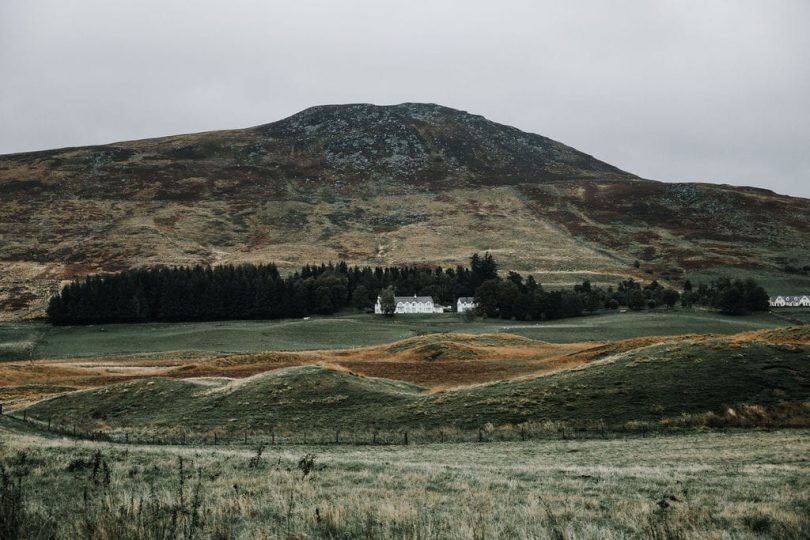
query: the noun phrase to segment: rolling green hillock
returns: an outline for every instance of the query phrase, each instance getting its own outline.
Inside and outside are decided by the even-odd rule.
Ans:
[[[124,427],[184,428],[192,431],[284,428],[294,430],[437,428],[447,426],[473,428],[489,423],[496,425],[549,421],[582,422],[603,421],[611,427],[630,421],[655,421],[687,414],[719,412],[741,403],[771,406],[784,402],[810,401],[810,329],[802,327],[726,337],[688,337],[678,341],[645,346],[602,358],[577,369],[543,376],[461,388],[433,394],[408,383],[359,376],[347,371],[321,366],[304,366],[281,369],[240,380],[195,382],[188,380],[154,379],[122,383],[94,390],[71,393],[33,405],[27,411],[29,416]]]
[[[425,391],[421,387],[398,381],[365,377],[349,372],[321,366],[301,366],[277,370],[234,382],[206,394],[204,408],[209,413],[203,416],[209,418],[221,418],[225,426],[233,423],[242,424],[242,418],[248,418],[252,428],[284,427],[299,430],[306,428],[329,429],[336,427],[366,427],[396,415],[396,411],[417,399]],[[202,418],[201,427],[207,424]]]
[[[170,410],[175,411],[186,406],[204,386],[187,380],[164,378],[149,378],[114,384],[90,390],[73,392],[39,402],[27,410],[30,416],[44,420],[51,418],[59,424],[84,426],[105,424],[127,426],[143,425],[160,423],[160,418]]]
[[[501,382],[432,396],[419,413],[428,422],[438,422],[445,418],[463,418],[463,424],[468,427],[490,422],[495,424],[516,423],[528,420],[548,420],[574,422],[604,421],[609,425],[619,425],[629,421],[651,421],[710,411],[718,412],[741,403],[775,405],[782,401],[810,401],[810,347],[759,342],[745,342],[733,345],[728,340],[716,338],[700,344],[681,343],[656,345],[618,354],[578,369],[527,380]]]
[[[26,411],[31,417],[87,426],[94,423],[125,427],[183,428],[192,431],[205,431],[213,428],[236,429],[263,429],[278,428],[301,429],[330,429],[336,426],[369,426],[379,419],[396,417],[396,411],[420,396],[425,390],[409,383],[366,377],[328,367],[310,365],[275,370],[244,379],[217,382],[207,378],[204,385],[190,380],[154,378],[133,382],[120,383],[92,390],[71,393],[35,404]]]

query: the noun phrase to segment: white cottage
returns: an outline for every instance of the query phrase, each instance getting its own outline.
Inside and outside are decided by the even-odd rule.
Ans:
[[[465,313],[463,312],[474,310],[477,306],[474,297],[459,297],[457,301],[456,311],[459,313]]]
[[[403,297],[395,296],[396,307],[395,314],[424,314],[443,313],[444,310],[442,306],[435,305],[432,297],[426,296],[419,296],[418,295]],[[381,303],[381,298],[379,295],[374,309],[376,314],[383,314]]]
[[[772,307],[810,307],[810,295],[804,295],[800,296],[781,296],[771,297],[768,304]]]

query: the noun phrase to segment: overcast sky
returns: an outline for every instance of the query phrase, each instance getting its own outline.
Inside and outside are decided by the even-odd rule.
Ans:
[[[409,101],[441,103],[558,140],[643,177],[671,181],[706,181],[766,187],[781,193],[810,197],[810,0],[486,1],[236,1],[0,0],[0,153],[102,143],[180,133],[250,126],[270,122],[316,104],[362,102],[391,104]]]

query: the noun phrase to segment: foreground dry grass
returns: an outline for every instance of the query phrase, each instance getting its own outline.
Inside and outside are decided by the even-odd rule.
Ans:
[[[641,439],[373,447],[267,447],[259,458],[251,447],[208,448],[126,446],[43,438],[16,431],[12,423],[0,424],[0,460],[13,485],[17,474],[24,493],[24,537],[146,538],[151,537],[281,538],[337,537],[396,538],[614,538],[643,537],[672,538],[807,538],[810,533],[810,442],[807,431],[707,433]],[[302,455],[315,454],[314,469],[306,476],[299,465]]]

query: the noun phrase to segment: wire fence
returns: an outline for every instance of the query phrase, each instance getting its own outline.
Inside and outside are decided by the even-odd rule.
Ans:
[[[629,422],[619,426],[609,426],[603,422],[570,423],[558,422],[543,422],[494,427],[490,424],[476,429],[462,429],[454,427],[424,429],[418,428],[388,429],[361,428],[328,430],[320,429],[259,429],[227,430],[215,429],[204,432],[197,432],[181,429],[164,430],[122,429],[103,430],[86,428],[79,422],[70,424],[7,413],[6,416],[26,425],[29,429],[80,440],[99,441],[121,444],[148,445],[228,446],[241,445],[247,446],[268,445],[339,445],[372,446],[457,443],[483,443],[513,441],[599,439],[618,439],[644,437],[658,433],[694,431],[694,428],[662,427],[654,423]]]

